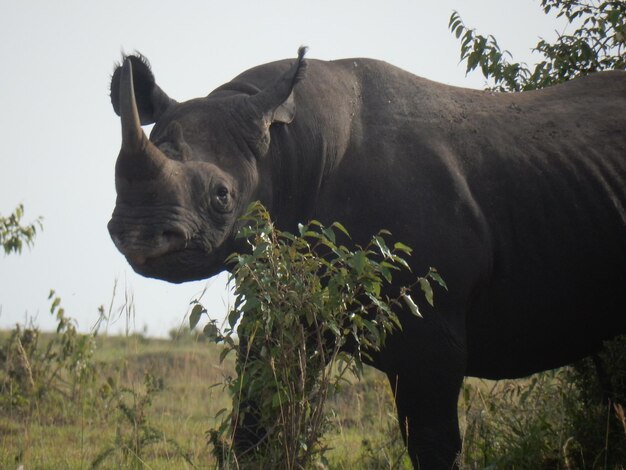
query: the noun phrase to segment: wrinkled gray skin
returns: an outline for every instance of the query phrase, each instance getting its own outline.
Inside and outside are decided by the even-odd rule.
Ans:
[[[506,379],[560,366],[597,351],[603,340],[626,330],[626,72],[605,72],[540,91],[503,94],[449,87],[420,78],[383,62],[372,60],[304,61],[302,50],[298,59],[275,62],[250,69],[205,97],[178,104],[157,86],[145,60],[130,55],[114,73],[111,90],[112,104],[122,119],[123,141],[116,168],[117,203],[108,227],[115,244],[138,274],[178,282],[206,278],[228,268],[223,259],[236,247],[233,238],[240,214],[251,200],[261,199],[282,229],[311,219],[344,224],[359,244],[383,227],[415,250],[410,262],[416,275],[431,266],[438,268],[450,289],[436,291],[436,309],[421,304],[423,320],[400,310],[403,330],[394,334],[373,364],[386,373],[395,392],[400,421],[414,465],[424,469],[451,469],[460,447],[456,405],[463,375]],[[138,124],[156,123],[148,140]],[[405,277],[394,280],[399,286],[411,281]]]

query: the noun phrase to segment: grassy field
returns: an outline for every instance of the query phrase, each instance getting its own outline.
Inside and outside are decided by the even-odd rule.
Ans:
[[[205,433],[218,425],[213,416],[231,403],[220,384],[233,371],[231,362],[219,365],[220,345],[193,340],[188,333],[175,340],[146,339],[141,336],[117,337],[98,336],[92,344],[69,329],[55,335],[42,333],[35,342],[26,332],[0,332],[0,384],[3,388],[0,397],[0,469],[57,469],[122,468],[171,469],[215,467]],[[464,445],[462,465],[463,469],[501,468],[624,469],[626,422],[612,406],[591,405],[566,368],[519,381],[495,382],[467,380],[460,398],[460,415]],[[334,469],[411,469],[402,445],[391,394],[385,376],[372,369],[367,369],[363,379],[349,381],[330,405],[334,427],[328,435],[328,467]],[[80,372],[86,364],[91,364],[90,373]]]
[[[98,364],[98,375],[92,387],[88,387],[71,402],[54,400],[54,410],[48,405],[34,406],[32,412],[5,410],[0,426],[0,468],[17,468],[16,462],[24,463],[25,468],[88,468],[99,454],[119,443],[121,437],[133,438],[134,425],[119,409],[121,399],[131,408],[140,406],[141,398],[146,396],[145,375],[150,374],[158,380],[160,389],[150,395],[151,403],[136,411],[144,413],[149,424],[162,432],[168,439],[173,439],[195,465],[209,464],[204,434],[212,423],[207,419],[219,409],[228,405],[227,399],[218,388],[209,388],[210,384],[218,382],[225,371],[219,365],[217,349],[206,344],[194,343],[183,344],[170,341],[148,340],[136,336],[127,338],[99,338],[94,358]],[[182,468],[188,463],[177,454],[176,446],[163,442],[147,446],[144,458],[149,468],[170,468],[173,460],[179,459]],[[125,455],[112,455],[103,462],[102,468],[119,468]],[[116,388],[121,396],[106,392],[107,388]],[[99,395],[95,401],[92,395]]]
[[[97,365],[97,375],[92,384],[70,399],[35,400],[30,408],[5,406],[0,417],[0,469],[17,468],[20,463],[27,469],[89,469],[99,456],[103,459],[98,468],[215,468],[206,439],[206,431],[218,425],[213,418],[219,410],[229,406],[229,399],[220,385],[226,375],[233,373],[229,363],[219,365],[220,347],[211,343],[193,341],[187,337],[178,341],[146,339],[136,335],[128,337],[98,337],[93,358]],[[331,450],[328,455],[333,468],[353,468],[356,462],[363,468],[410,468],[399,441],[397,446],[391,441],[399,438],[392,402],[385,376],[369,368],[363,381],[346,384],[342,393],[332,404],[336,431],[327,437]],[[146,376],[152,377],[152,391],[148,392],[145,380]],[[0,339],[6,342],[10,333],[2,332]],[[157,436],[152,440],[146,431],[153,430]],[[46,343],[48,335],[42,335],[39,342]]]

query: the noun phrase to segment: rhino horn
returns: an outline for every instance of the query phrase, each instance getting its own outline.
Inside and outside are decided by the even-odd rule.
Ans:
[[[119,176],[123,176],[130,179],[146,179],[155,177],[167,162],[168,158],[149,140],[142,129],[136,102],[133,81],[133,73],[131,60],[127,58],[124,62],[120,79],[120,87],[119,91],[122,134],[122,142],[118,160],[117,172]]]

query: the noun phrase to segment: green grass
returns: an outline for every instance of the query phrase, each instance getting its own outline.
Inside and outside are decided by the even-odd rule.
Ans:
[[[118,385],[140,395],[145,393],[144,376],[146,372],[163,380],[163,389],[154,395],[146,412],[151,426],[162,431],[167,437],[176,441],[198,468],[208,468],[211,464],[204,434],[212,424],[209,417],[228,405],[228,397],[218,388],[210,388],[212,384],[219,382],[230,369],[219,366],[219,347],[205,343],[182,343],[160,340],[146,340],[140,337],[99,337],[95,357],[99,364],[93,393],[99,393],[107,378],[111,377]],[[115,401],[100,399],[98,409],[88,406],[89,399],[85,397],[84,403],[76,402],[50,410],[35,409],[28,416],[18,411],[6,410],[0,418],[0,468],[16,468],[18,463],[24,464],[25,468],[50,469],[72,469],[87,468],[100,452],[114,444],[117,430],[132,427],[120,414]],[[174,459],[178,468],[190,467],[184,460],[172,455],[168,445],[154,444],[147,448],[146,468],[171,468]],[[103,468],[119,468],[118,463],[112,458]],[[127,394],[131,406],[134,400],[133,394]]]
[[[187,337],[180,341],[148,339],[136,335],[128,337],[98,337],[92,361],[97,365],[95,379],[85,385],[69,400],[55,395],[47,400],[35,400],[30,408],[0,405],[0,468],[15,469],[22,463],[25,469],[89,469],[97,457],[107,450],[111,451],[97,468],[198,469],[216,468],[205,436],[208,430],[217,426],[213,416],[220,410],[230,406],[230,400],[221,383],[227,375],[234,374],[231,361],[220,366],[221,347],[212,343],[194,341]],[[626,420],[618,421],[613,410],[588,398],[572,380],[572,369],[561,369],[518,381],[491,382],[468,379],[459,403],[463,442],[463,469],[501,468],[624,469],[622,457],[626,440]],[[367,367],[362,380],[350,379],[329,403],[333,418],[333,429],[326,437],[328,468],[333,469],[411,469],[396,420],[392,394],[385,375]],[[144,428],[158,431],[156,441],[139,445],[140,459],[133,458],[132,437],[141,437],[141,425],[132,423],[121,410],[120,403],[144,419]],[[146,387],[146,373],[154,377],[155,389],[149,393]],[[42,347],[55,338],[44,333],[39,339]],[[6,344],[10,333],[0,331],[0,345]],[[7,379],[0,367],[0,381]]]
[[[219,357],[222,347],[206,342],[147,339],[136,335],[128,337],[98,337],[94,358],[98,364],[96,381],[83,398],[51,409],[36,406],[31,413],[8,409],[0,413],[0,468],[15,468],[22,463],[26,469],[88,469],[98,455],[109,448],[116,447],[116,435],[122,433],[128,438],[133,428],[116,407],[115,400],[97,399],[98,407],[92,406],[94,394],[100,394],[110,376],[119,389],[126,388],[136,394],[128,393],[126,402],[132,406],[145,392],[144,375],[148,373],[162,380],[162,389],[152,395],[152,401],[145,411],[150,426],[162,432],[166,439],[173,439],[193,464],[189,464],[170,444],[163,442],[146,446],[142,458],[145,469],[183,468],[215,468],[205,436],[207,430],[218,425],[212,418],[219,410],[230,406],[230,400],[220,384],[226,375],[234,373],[230,362],[220,366]],[[361,462],[360,468],[410,468],[397,431],[398,446],[390,445],[390,430],[396,431],[395,412],[385,376],[372,369],[368,369],[363,380],[346,384],[340,396],[329,404],[334,411],[335,430],[327,436],[329,462],[332,468],[354,468],[355,462]],[[128,468],[130,464],[118,447],[98,468]],[[0,343],[8,338],[8,333],[0,331]],[[44,345],[50,338],[44,333],[40,340]],[[391,467],[397,460],[404,464]]]

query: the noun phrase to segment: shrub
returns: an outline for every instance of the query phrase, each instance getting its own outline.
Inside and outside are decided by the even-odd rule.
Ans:
[[[42,231],[42,218],[40,217],[34,222],[27,225],[21,225],[24,212],[24,208],[21,203],[8,217],[4,217],[0,216],[0,242],[6,255],[13,253],[21,253],[25,243],[29,248],[33,246],[35,237],[38,229]]]
[[[164,380],[148,373],[144,374],[144,389],[143,393],[132,388],[119,386],[113,378],[109,377],[106,384],[102,387],[101,391],[106,401],[114,403],[114,407],[117,411],[117,422],[114,442],[102,450],[92,462],[91,468],[98,468],[106,461],[113,459],[117,465],[126,468],[144,468],[146,450],[151,446],[157,444],[165,445],[169,447],[168,455],[181,458],[193,467],[191,458],[174,439],[168,438],[165,433],[156,427],[150,422],[149,413],[152,403],[153,397],[164,389]]]
[[[276,229],[264,208],[256,204],[244,219],[247,225],[237,235],[248,243],[250,252],[232,254],[229,260],[234,266],[232,277],[235,282],[235,305],[229,316],[225,335],[221,336],[214,322],[208,324],[204,331],[225,343],[224,357],[233,351],[237,354],[237,376],[227,381],[227,388],[233,400],[233,408],[219,429],[209,432],[222,466],[265,468],[305,468],[316,459],[322,459],[326,448],[323,438],[331,423],[323,411],[328,395],[336,392],[347,370],[360,377],[364,359],[382,347],[388,334],[400,325],[392,308],[402,299],[419,316],[417,307],[410,297],[410,289],[418,284],[432,303],[432,292],[429,279],[444,283],[434,270],[400,291],[395,299],[384,295],[391,283],[393,272],[409,269],[404,257],[411,250],[400,242],[388,247],[384,237],[390,234],[384,231],[373,237],[368,245],[351,250],[337,241],[341,238],[349,241],[349,234],[339,222],[326,227],[315,221],[299,226],[298,236]],[[190,318],[192,328],[205,311],[197,304]],[[235,333],[241,341],[235,343]]]
[[[571,366],[536,374],[524,380],[507,380],[496,382],[466,380],[461,395],[461,415],[464,432],[462,460],[465,468],[553,468],[576,469],[592,468],[623,469],[626,461],[626,420],[622,405],[625,399],[626,359],[623,355],[626,338],[621,337],[606,344],[599,356],[600,362],[588,357]],[[598,364],[603,364],[605,380],[598,379]]]
[[[67,316],[61,306],[61,300],[52,290],[48,298],[52,301],[50,313],[57,317],[57,331],[46,341],[42,341],[39,330],[34,327],[23,328],[16,326],[0,349],[0,410],[11,413],[31,413],[44,405],[53,410],[64,410],[66,404],[75,402],[86,389],[85,385],[92,383],[95,379],[95,364],[93,358],[95,347],[95,335],[82,335],[77,332],[74,320]]]
[[[586,358],[566,369],[566,380],[576,388],[578,400],[566,402],[566,412],[571,418],[571,437],[578,450],[575,460],[577,467],[584,467],[623,468],[626,461],[626,431],[623,418],[620,414],[621,407],[626,404],[626,336],[621,336],[613,340],[605,342],[602,350],[597,356]]]

